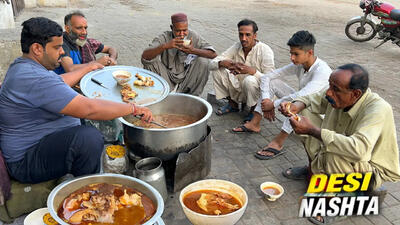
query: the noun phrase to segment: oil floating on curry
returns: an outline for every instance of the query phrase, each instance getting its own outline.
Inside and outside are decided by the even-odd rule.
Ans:
[[[194,123],[199,120],[197,118],[189,115],[181,114],[156,114],[158,115],[153,115],[153,120],[158,123],[167,127],[168,128],[172,128],[185,126]],[[160,128],[160,127],[154,124],[148,123],[146,123],[141,120],[134,118],[132,119],[128,119],[126,120],[136,126],[146,128]]]
[[[142,193],[132,188],[116,184],[99,183],[85,186],[70,194],[62,203],[58,210],[58,216],[66,222],[70,224],[79,225],[135,225],[142,224],[149,220],[155,213],[156,210],[154,204],[151,199]]]
[[[222,215],[231,213],[241,208],[243,203],[239,200],[230,194],[214,190],[197,190],[199,191],[188,192],[183,198],[183,202],[185,206],[193,211],[201,214],[210,215]]]

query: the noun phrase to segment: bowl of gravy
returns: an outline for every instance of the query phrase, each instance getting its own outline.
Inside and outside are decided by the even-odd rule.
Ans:
[[[127,83],[132,77],[132,75],[129,71],[117,70],[112,73],[113,77],[117,82],[119,85],[123,85]]]
[[[274,201],[281,197],[282,196],[284,192],[284,188],[279,184],[274,182],[265,182],[260,185],[260,189],[261,191],[264,195],[266,199],[270,201]]]
[[[229,181],[216,179],[207,179],[198,181],[187,186],[180,192],[179,200],[182,208],[186,216],[193,225],[235,225],[245,212],[248,202],[248,197],[246,191],[238,185]]]

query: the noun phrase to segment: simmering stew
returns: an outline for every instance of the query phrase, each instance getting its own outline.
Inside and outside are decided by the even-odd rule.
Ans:
[[[172,128],[184,126],[191,124],[199,120],[195,117],[189,115],[179,114],[159,114],[157,115],[153,115],[153,120],[158,123],[167,127],[168,128]],[[161,127],[151,123],[146,123],[138,119],[133,119],[129,120],[128,118],[128,122],[132,123],[134,125],[139,127],[150,128],[161,128]]]
[[[237,199],[231,195],[223,192],[212,190],[197,190],[199,191],[188,192],[183,198],[183,204],[190,209],[195,212],[208,215],[222,215],[230,213],[236,211],[242,207],[241,201]]]
[[[151,199],[142,193],[132,188],[116,184],[99,183],[85,186],[70,194],[62,203],[58,210],[58,216],[69,224],[84,225],[133,225],[142,224],[151,218],[155,213],[155,206]]]

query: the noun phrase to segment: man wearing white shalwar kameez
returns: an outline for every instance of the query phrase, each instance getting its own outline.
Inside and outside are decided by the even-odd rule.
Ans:
[[[245,19],[238,23],[239,36],[240,42],[236,43],[220,55],[211,61],[210,66],[211,75],[213,75],[215,92],[217,99],[227,98],[230,102],[216,111],[217,115],[222,115],[230,112],[234,112],[238,111],[238,103],[246,103],[246,105],[254,109],[260,96],[260,77],[264,74],[274,70],[274,55],[272,49],[267,45],[257,40],[257,26],[255,22],[250,20]]]

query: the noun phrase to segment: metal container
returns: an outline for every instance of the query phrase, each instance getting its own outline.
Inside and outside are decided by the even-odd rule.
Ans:
[[[150,158],[145,158],[139,161],[135,164],[135,171],[134,173],[137,178],[144,181],[148,183],[156,189],[157,189],[163,198],[164,202],[167,199],[168,195],[166,183],[166,180],[164,168],[162,166],[162,160],[156,157],[148,157]]]
[[[155,128],[148,128],[138,127],[126,121],[131,115],[123,118],[119,118],[123,124],[124,130],[124,140],[129,149],[136,155],[143,157],[157,156],[163,160],[169,160],[175,157],[178,153],[190,150],[206,139],[207,133],[207,121],[211,115],[212,111],[211,105],[206,101],[199,97],[186,94],[171,94],[161,102],[148,106],[154,114],[184,114],[199,118],[199,120],[194,123],[180,127],[163,129]]]
[[[59,224],[64,225],[69,225],[62,220],[62,219],[58,217],[57,212],[58,209],[66,197],[70,195],[73,192],[84,186],[91,184],[98,183],[102,183],[119,184],[124,185],[128,187],[133,188],[141,192],[147,196],[152,200],[156,207],[156,211],[152,218],[143,225],[152,225],[156,223],[160,219],[164,209],[164,203],[162,198],[159,192],[154,188],[150,185],[136,178],[128,176],[116,174],[105,174],[101,174],[86,176],[74,179],[75,180],[66,181],[62,183],[52,190],[47,200],[47,206],[49,211],[51,215]]]

